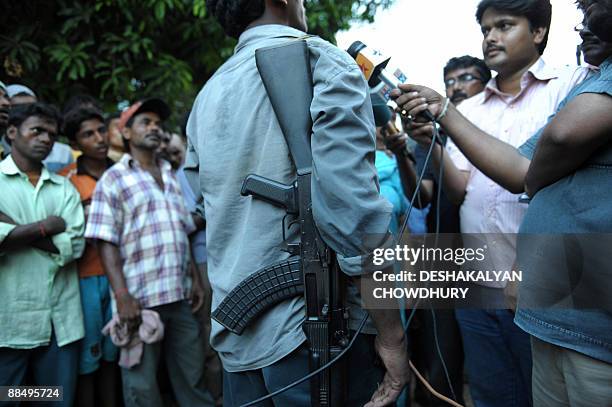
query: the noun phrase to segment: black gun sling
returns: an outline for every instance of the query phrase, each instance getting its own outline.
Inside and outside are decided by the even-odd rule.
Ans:
[[[279,45],[256,50],[256,64],[297,170],[297,179],[293,185],[286,185],[255,175],[250,175],[245,179],[242,189],[242,195],[249,195],[283,208],[298,220],[301,238],[299,243],[286,245],[287,249],[293,256],[284,261],[263,268],[250,276],[238,285],[221,303],[212,315],[215,320],[239,336],[251,321],[279,302],[300,295],[304,295],[306,306],[306,317],[303,326],[308,342],[310,366],[311,371],[323,366],[341,352],[348,343],[348,314],[345,304],[345,276],[339,269],[334,253],[322,240],[316,228],[312,213],[311,194],[312,155],[310,142],[312,130],[310,110],[313,94],[313,87],[308,46],[304,38],[298,38]],[[346,363],[342,359],[311,380],[311,405],[317,407],[322,406],[341,407],[347,398]]]

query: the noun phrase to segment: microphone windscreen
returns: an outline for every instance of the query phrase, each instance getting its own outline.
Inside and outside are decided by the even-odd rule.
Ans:
[[[372,105],[375,122],[376,127],[381,127],[386,125],[392,118],[391,112],[389,106],[385,102],[383,98],[377,93],[372,93],[371,96]]]
[[[362,49],[366,48],[365,44],[359,41],[354,41],[347,50],[347,53],[356,60],[357,56]]]

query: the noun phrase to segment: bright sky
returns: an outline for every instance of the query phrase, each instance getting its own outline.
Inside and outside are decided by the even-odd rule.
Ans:
[[[443,91],[442,70],[449,58],[466,54],[482,58],[481,42],[482,35],[475,18],[475,12],[479,0],[397,0],[388,10],[379,10],[373,23],[355,25],[348,31],[338,33],[336,37],[339,48],[347,49],[353,41],[358,40],[390,57],[389,67],[393,70],[397,67],[405,73],[409,82],[429,86],[441,92]],[[582,13],[577,10],[573,0],[550,0],[553,7],[551,31],[549,35],[548,45],[543,56],[546,62],[555,65],[576,65],[576,45],[581,43],[577,33],[573,31],[573,27],[582,20]]]

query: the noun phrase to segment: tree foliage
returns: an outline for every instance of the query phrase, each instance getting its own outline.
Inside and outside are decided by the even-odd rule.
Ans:
[[[131,101],[146,95],[159,95],[172,102],[176,111],[186,110],[198,91],[215,70],[232,54],[235,41],[226,37],[220,27],[206,11],[205,0],[24,0],[7,2],[0,16],[1,33],[0,38],[1,78],[8,83],[22,83],[31,87],[45,100],[61,103],[73,93],[89,93],[103,100],[107,108],[114,109],[120,101]],[[372,20],[377,8],[388,6],[392,0],[308,0],[306,5],[310,31],[333,42],[336,31],[348,28],[350,22],[357,20]]]

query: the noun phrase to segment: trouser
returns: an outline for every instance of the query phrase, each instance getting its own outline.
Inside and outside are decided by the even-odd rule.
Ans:
[[[308,349],[305,343],[277,362],[269,366],[259,369],[237,372],[228,372],[224,370],[223,385],[223,407],[237,407],[266,395],[279,389],[308,374]],[[267,401],[257,404],[258,407],[284,406],[299,407],[310,407],[310,385],[308,380],[292,388]]]
[[[46,346],[42,346],[31,349],[0,348],[0,386],[14,386],[25,385],[24,380],[28,371],[33,382],[26,385],[45,386],[63,386],[63,402],[36,402],[36,406],[65,406],[69,407],[73,406],[78,373],[79,343],[74,342],[64,346],[58,347],[55,335],[52,333],[50,344]],[[0,406],[10,406],[19,404],[0,401]]]
[[[241,372],[224,372],[224,407],[238,406],[277,390],[298,379],[308,374],[308,346],[304,344],[289,355],[270,366],[260,369]],[[343,406],[352,407],[360,407],[369,401],[384,376],[384,367],[378,362],[374,346],[375,335],[360,334],[345,357],[347,358],[348,399]],[[259,406],[310,406],[310,388],[309,381],[306,382],[273,398],[273,405],[270,401]]]
[[[212,401],[204,385],[204,342],[200,325],[192,313],[187,300],[150,308],[159,313],[164,326],[164,337],[162,341],[154,344],[145,344],[141,362],[130,369],[122,368],[122,377],[125,406],[132,406],[161,407],[163,404],[157,381],[157,374],[162,346],[170,381],[178,404],[182,407],[212,405]]]
[[[463,397],[463,365],[464,355],[461,335],[454,310],[440,309],[435,310],[425,309],[417,310],[410,331],[410,343],[412,358],[417,368],[424,376],[435,390],[460,404],[464,404]],[[430,406],[447,406],[447,403],[433,396],[418,380],[415,391],[415,399],[420,404]],[[446,367],[449,378],[447,379],[444,367]],[[435,320],[431,313],[435,312]],[[439,346],[442,359],[438,352]],[[449,386],[449,379],[453,390]]]
[[[348,398],[346,406],[351,407],[361,407],[369,401],[376,390],[379,383],[382,383],[385,371],[383,366],[377,355],[375,348],[375,341],[376,335],[364,334],[360,334],[347,354],[348,386]]]
[[[470,391],[475,407],[522,407],[531,405],[531,372],[532,366],[530,336],[513,323],[514,315],[510,310],[502,309],[493,310],[475,309],[457,309],[456,314],[463,340],[465,359],[469,382]]]
[[[570,406],[575,407],[612,406],[612,365],[569,349],[563,348],[540,340],[532,336],[531,339],[533,359],[533,401],[535,407],[557,407]]]

